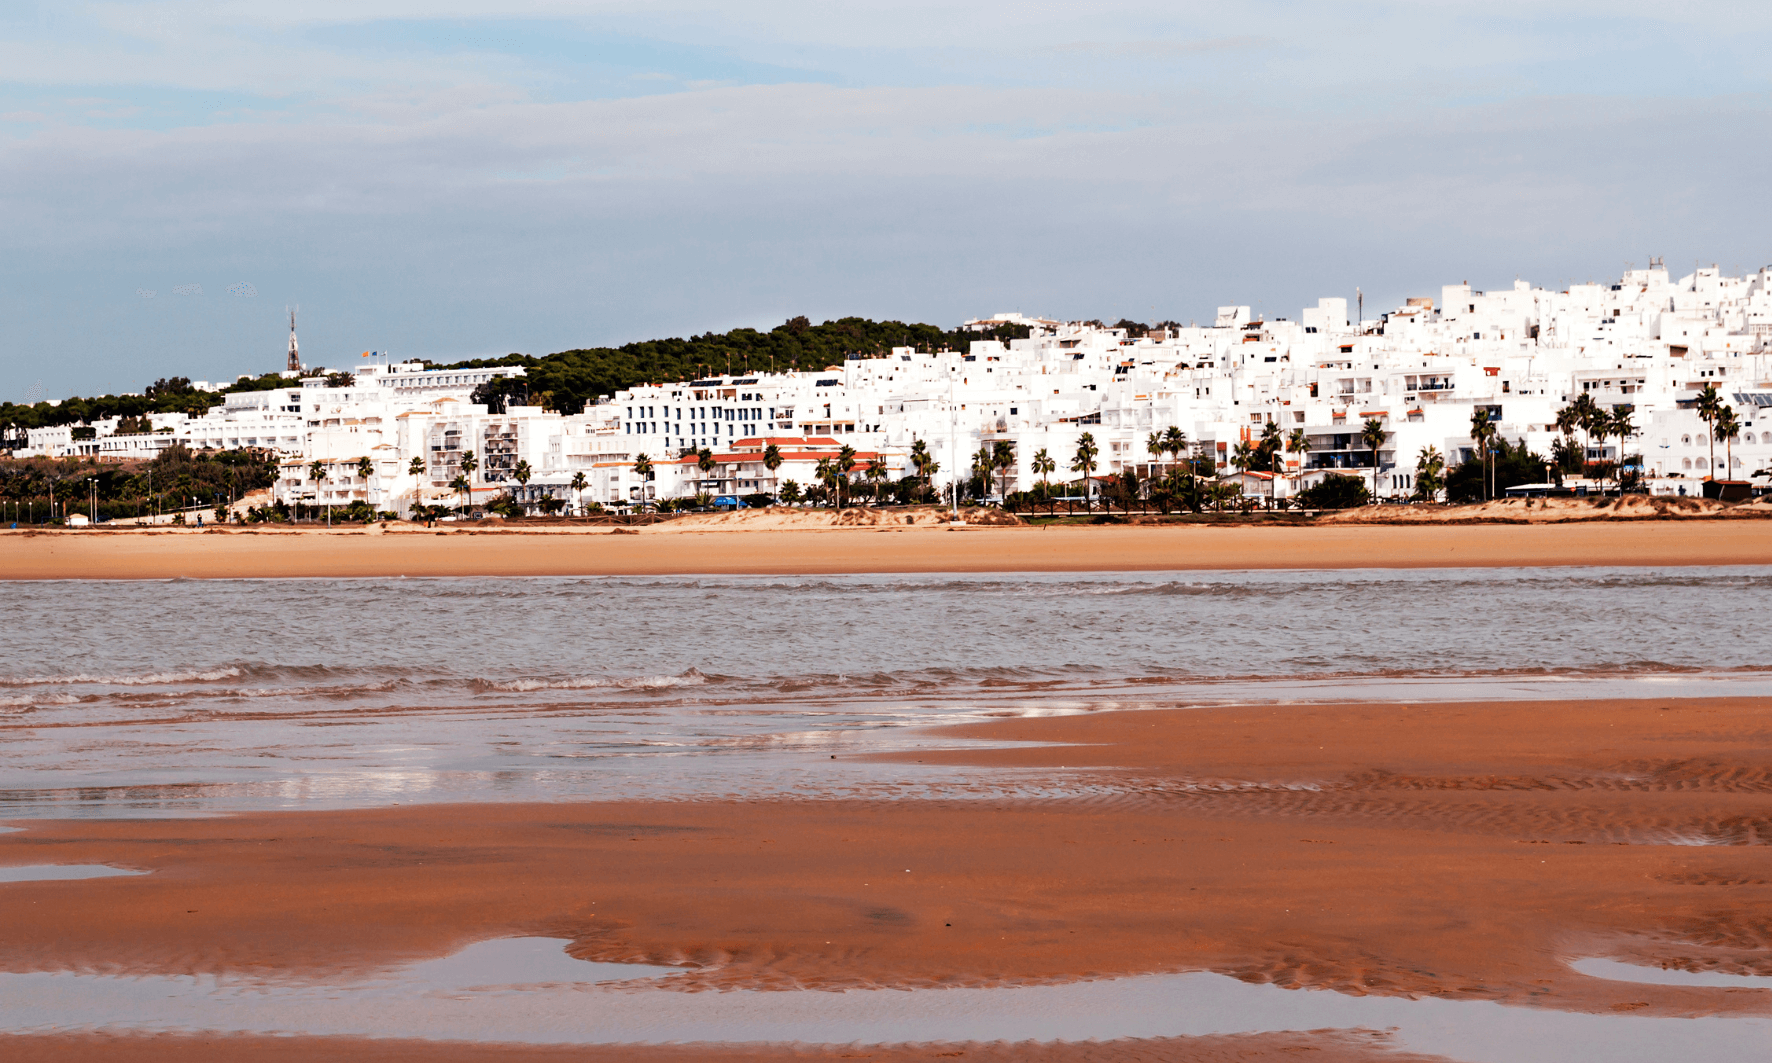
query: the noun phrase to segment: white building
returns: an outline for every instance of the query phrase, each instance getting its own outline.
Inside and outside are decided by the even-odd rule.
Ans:
[[[1376,480],[1380,495],[1409,495],[1419,453],[1432,446],[1453,465],[1471,454],[1471,414],[1483,409],[1505,439],[1549,456],[1559,411],[1582,394],[1604,408],[1630,407],[1635,434],[1583,441],[1594,460],[1641,452],[1655,491],[1673,493],[1708,475],[1741,479],[1772,465],[1772,271],[1727,278],[1711,267],[1674,279],[1658,263],[1609,283],[1551,291],[1520,282],[1491,293],[1458,283],[1362,322],[1351,321],[1346,298],[1322,298],[1293,320],[1256,320],[1247,306],[1220,306],[1211,325],[1173,326],[1136,336],[1119,329],[1004,314],[965,323],[980,335],[1011,326],[1029,335],[1014,341],[974,340],[964,352],[900,349],[811,372],[733,375],[629,388],[569,414],[516,404],[499,414],[471,401],[475,388],[522,369],[432,370],[418,363],[364,367],[343,386],[313,374],[274,391],[233,393],[203,417],[156,419],[150,437],[109,444],[134,456],[173,438],[195,447],[272,449],[285,458],[279,498],[345,504],[357,497],[383,511],[461,501],[460,476],[477,504],[508,493],[525,505],[626,505],[697,495],[774,494],[787,479],[810,486],[819,461],[853,447],[858,471],[877,461],[893,480],[909,474],[910,449],[920,439],[940,465],[934,487],[968,478],[978,449],[1007,441],[1017,457],[1008,490],[1026,490],[1040,480],[1035,457],[1051,458],[1053,481],[1075,481],[1078,441],[1088,432],[1098,450],[1093,475],[1161,471],[1173,458],[1150,450],[1150,437],[1174,425],[1223,473],[1280,473],[1248,480],[1282,497],[1339,469]],[[1271,430],[1305,433],[1308,451],[1283,453],[1278,469],[1237,470],[1237,448]],[[1706,385],[1715,385],[1743,423],[1730,445],[1713,442],[1692,403]],[[31,450],[42,453],[102,452],[116,425],[100,425],[81,441],[70,427],[32,431]],[[1379,420],[1387,434],[1376,455],[1360,439],[1366,421]],[[762,463],[772,444],[784,458],[773,474]],[[311,479],[312,462],[325,462],[325,479]],[[714,468],[704,472],[696,455],[705,448]],[[368,478],[354,471],[364,457],[374,466]]]

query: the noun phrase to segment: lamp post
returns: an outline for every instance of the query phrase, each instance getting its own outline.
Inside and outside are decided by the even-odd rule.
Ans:
[[[957,471],[958,467],[957,442],[957,419],[956,390],[951,378],[953,370],[950,366],[950,482],[952,494],[952,511],[953,519],[957,520],[958,512],[958,488]]]

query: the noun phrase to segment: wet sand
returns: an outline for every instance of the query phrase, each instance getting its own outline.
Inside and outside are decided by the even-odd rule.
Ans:
[[[1646,522],[1588,524],[1420,526],[1223,526],[891,527],[758,530],[515,531],[489,530],[99,530],[0,534],[0,579],[155,579],[178,578],[892,573],[907,572],[1033,572],[1636,565],[1672,566],[1772,564],[1772,524],[1758,521]]]
[[[1294,1063],[1302,1057],[1314,1063],[1425,1063],[1436,1058],[1386,1048],[1383,1035],[1355,1033],[1282,1034],[1049,1044],[1022,1043],[758,1047],[709,1044],[605,1047],[552,1047],[454,1044],[441,1042],[336,1038],[227,1036],[195,1038],[172,1035],[59,1035],[0,1038],[0,1049],[11,1063],[62,1063],[69,1060],[126,1060],[130,1063],[309,1063],[318,1059],[343,1063],[823,1063],[840,1060],[856,1063],[915,1063],[955,1060],[969,1063]]]
[[[1614,983],[1574,973],[1567,962],[1587,955],[1734,974],[1772,975],[1772,702],[1758,699],[1233,707],[1006,720],[930,733],[931,747],[905,758],[1029,769],[1093,767],[1099,794],[1038,800],[482,804],[148,821],[16,821],[27,830],[0,836],[0,863],[105,863],[154,871],[145,877],[9,885],[0,915],[0,969],[325,978],[444,954],[478,939],[529,934],[569,938],[580,958],[699,966],[681,979],[690,988],[995,986],[1204,969],[1251,981],[1356,993],[1480,999],[1601,1014],[1772,1014],[1772,993]],[[1010,1054],[1014,1058],[1284,1058],[1258,1038],[1240,1046],[1121,1044],[1123,1055]],[[89,1037],[1,1040],[9,1058],[118,1058]],[[1062,744],[959,751],[934,748],[949,736]],[[667,1060],[668,1056],[579,1050],[557,1058]],[[404,1059],[390,1042],[337,1058]],[[908,1059],[938,1056],[879,1052],[850,1058]],[[540,1050],[512,1050],[511,1059],[555,1058]],[[128,1058],[173,1058],[148,1046]]]

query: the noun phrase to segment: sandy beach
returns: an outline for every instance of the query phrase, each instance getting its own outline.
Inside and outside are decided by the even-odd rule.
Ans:
[[[0,968],[323,978],[444,954],[476,939],[527,934],[569,938],[581,958],[689,965],[686,988],[997,986],[1183,970],[1219,971],[1246,981],[1351,993],[1481,999],[1595,1014],[1772,1014],[1766,994],[1606,982],[1576,973],[1568,962],[1593,955],[1682,969],[1767,974],[1772,873],[1765,796],[1772,786],[1767,703],[1759,698],[1412,705],[1302,705],[1142,711],[1000,721],[930,732],[929,747],[900,759],[1000,766],[1094,768],[1106,793],[1040,800],[615,802],[406,807],[153,821],[18,821],[27,830],[0,836],[0,863],[106,863],[154,871],[149,878],[13,885],[0,916]],[[111,1058],[102,1039],[40,1038],[9,1043],[8,1058]],[[1285,1047],[1250,1042],[1248,1054],[1133,1052],[1103,1058],[1279,1058]],[[959,737],[1041,743],[959,751],[935,748]],[[585,1053],[557,1058],[667,1060],[669,1055]],[[340,1058],[405,1059],[389,1045]],[[444,1059],[496,1058],[465,1049]]]
[[[1735,521],[1634,521],[1545,524],[1242,526],[1178,525],[1149,526],[951,527],[942,525],[723,529],[720,525],[559,531],[412,527],[326,530],[164,529],[0,533],[0,579],[157,579],[178,578],[891,573],[914,572],[1036,572],[1633,565],[1682,566],[1772,564],[1772,522]]]

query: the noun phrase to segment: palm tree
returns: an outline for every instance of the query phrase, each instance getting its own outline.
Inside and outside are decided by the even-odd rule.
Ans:
[[[1256,447],[1250,442],[1245,440],[1238,443],[1231,453],[1231,463],[1245,473],[1256,460]]]
[[[1483,463],[1484,476],[1482,482],[1482,491],[1485,501],[1488,496],[1488,481],[1487,477],[1489,441],[1493,435],[1495,430],[1489,419],[1488,409],[1477,409],[1472,412],[1471,421],[1470,438],[1477,444],[1480,457]]]
[[[1733,478],[1732,441],[1739,433],[1741,423],[1731,406],[1721,405],[1712,421],[1712,434],[1715,439],[1725,441],[1726,448],[1725,480]]]
[[[1177,426],[1171,425],[1164,430],[1163,437],[1165,450],[1178,460],[1187,447],[1188,443],[1187,435]]]
[[[1380,418],[1373,417],[1365,420],[1359,439],[1372,451],[1373,485],[1373,494],[1376,499],[1378,492],[1379,464],[1379,451],[1389,437],[1384,424]]]
[[[910,452],[910,462],[916,476],[924,481],[926,487],[929,479],[925,471],[927,463],[932,460],[925,441],[920,438],[914,438]]]
[[[988,495],[990,488],[990,479],[994,461],[992,452],[989,444],[985,442],[973,456],[973,476],[980,480],[980,496]]]
[[[581,470],[575,472],[570,483],[571,488],[575,491],[575,509],[583,511],[582,494],[588,483],[585,473]]]
[[[839,478],[837,486],[838,494],[838,508],[842,508],[842,490],[848,484],[851,471],[856,467],[856,460],[857,452],[853,446],[845,444],[839,452],[835,465]]]
[[[866,483],[866,491],[870,498],[877,504],[880,500],[882,492],[881,487],[886,478],[886,467],[883,459],[877,456],[870,460],[861,473]]]
[[[1092,434],[1084,431],[1079,438],[1071,470],[1082,474],[1086,495],[1086,509],[1089,504],[1089,480],[1097,466],[1099,450]]]
[[[1287,437],[1285,445],[1286,452],[1298,455],[1299,472],[1294,476],[1294,493],[1297,493],[1297,485],[1304,470],[1305,456],[1311,448],[1309,437],[1304,428],[1295,428]]]
[[[922,481],[925,496],[932,492],[932,476],[941,469],[940,463],[928,450],[926,442],[920,438],[913,440],[911,451],[911,460],[917,475]]]
[[[1613,434],[1618,437],[1618,468],[1615,473],[1618,478],[1618,493],[1622,494],[1625,489],[1625,440],[1637,434],[1637,426],[1630,422],[1631,406],[1613,406]],[[1637,462],[1641,469],[1641,461]]]
[[[415,477],[421,477],[427,472],[427,464],[425,458],[421,456],[415,456],[410,460],[408,468],[409,474]]]
[[[771,443],[766,446],[762,459],[762,463],[771,475],[771,494],[776,493],[778,489],[776,473],[784,461],[778,445]]]
[[[636,476],[644,482],[652,477],[654,473],[654,467],[649,457],[644,451],[637,454],[633,464],[633,470]],[[641,494],[641,509],[645,508],[645,491],[642,485]]]
[[[1147,436],[1146,449],[1152,457],[1153,463],[1168,449],[1162,433],[1154,431]]]
[[[701,473],[705,481],[716,467],[714,456],[710,448],[704,447],[696,452],[696,459],[697,468]],[[698,495],[703,492],[698,488]]]
[[[1621,462],[1623,457],[1623,450],[1626,439],[1636,433],[1636,427],[1633,422],[1633,407],[1626,405],[1615,406],[1611,419],[1612,432],[1620,442],[1620,456]]]
[[[465,452],[460,461],[460,469],[462,474],[471,478],[473,473],[480,467],[474,452],[470,450]]]
[[[1049,486],[1048,477],[1050,473],[1056,470],[1056,465],[1045,448],[1040,448],[1031,460],[1032,470],[1041,476],[1043,485]]]
[[[1585,431],[1602,412],[1592,397],[1590,393],[1584,392],[1571,402],[1570,407],[1574,412],[1575,422]]]
[[[1573,403],[1558,412],[1556,419],[1557,428],[1564,435],[1573,435],[1577,428],[1583,427],[1584,421],[1581,410]],[[1585,394],[1581,398],[1588,398]]]
[[[822,457],[815,468],[815,478],[824,483],[826,487],[834,496],[836,492],[836,483],[838,475],[834,461],[829,457]]]
[[[468,507],[471,484],[465,475],[458,474],[449,484],[450,488],[464,495],[462,510],[465,514]]]
[[[524,489],[533,475],[531,466],[526,461],[519,459],[512,471],[512,476],[519,484]]]
[[[316,502],[318,502],[320,487],[328,478],[326,463],[320,460],[316,460],[311,463],[308,470],[315,485]],[[330,504],[327,508],[328,518],[328,526],[330,523]]]
[[[998,440],[992,446],[992,463],[1000,479],[999,495],[1007,498],[1009,477],[1015,470],[1018,463],[1013,444],[1006,440]]]
[[[1269,421],[1265,426],[1257,446],[1270,456],[1278,452],[1282,445],[1282,431],[1277,422]]]
[[[1715,422],[1724,407],[1720,396],[1714,383],[1708,383],[1701,391],[1694,405],[1698,414],[1712,429],[1707,435],[1709,443],[1709,462],[1706,479],[1714,479],[1715,462],[1714,458]]]
[[[1588,437],[1603,451],[1605,441],[1612,436],[1612,422],[1610,416],[1603,411],[1597,411],[1590,420],[1588,428]]]
[[[1415,494],[1424,501],[1432,502],[1437,500],[1437,495],[1442,483],[1442,474],[1444,470],[1444,459],[1436,447],[1430,445],[1422,448],[1418,454],[1415,478],[1416,482]]]

